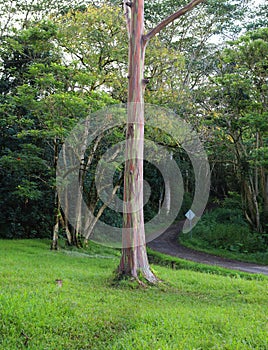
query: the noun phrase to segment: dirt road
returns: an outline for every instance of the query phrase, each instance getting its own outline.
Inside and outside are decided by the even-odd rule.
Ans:
[[[182,228],[183,222],[179,223],[171,226],[161,235],[154,240],[148,243],[148,246],[152,249],[160,252],[166,254],[193,261],[211,265],[215,265],[226,268],[236,270],[252,273],[256,273],[261,274],[268,275],[268,266],[258,265],[258,264],[235,261],[201,252],[195,251],[191,249],[181,246],[178,242],[178,236]]]

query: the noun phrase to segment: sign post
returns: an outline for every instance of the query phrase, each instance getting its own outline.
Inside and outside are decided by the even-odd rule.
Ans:
[[[189,209],[185,215],[188,220],[189,220],[190,224],[190,229],[191,239],[192,237],[192,221],[196,215],[195,214],[190,208],[190,211]]]

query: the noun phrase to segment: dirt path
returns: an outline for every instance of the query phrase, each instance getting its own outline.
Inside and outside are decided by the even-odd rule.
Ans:
[[[261,274],[268,275],[268,266],[259,265],[252,263],[241,262],[232,260],[193,250],[180,245],[178,242],[178,236],[182,228],[183,222],[170,226],[164,233],[148,244],[151,249],[158,251],[162,253],[197,262],[211,265],[215,265],[226,268],[231,269],[238,270],[251,273],[257,273]]]

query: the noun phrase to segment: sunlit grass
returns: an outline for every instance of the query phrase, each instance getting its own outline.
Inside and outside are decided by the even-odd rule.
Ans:
[[[133,283],[123,281],[116,285],[112,284],[113,273],[119,261],[119,252],[94,246],[89,251],[55,252],[49,251],[49,244],[45,241],[0,241],[0,349],[72,350],[93,349],[175,349],[268,349],[267,280],[264,276],[261,280],[246,280],[238,274],[234,277],[215,275],[188,270],[174,270],[156,265],[152,267],[163,281],[158,287],[139,288]],[[55,282],[58,278],[62,280],[62,288]]]

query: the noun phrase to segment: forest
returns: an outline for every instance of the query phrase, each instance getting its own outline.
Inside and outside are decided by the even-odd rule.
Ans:
[[[123,124],[102,132],[87,151],[87,166],[82,173],[81,189],[85,202],[94,215],[88,226],[86,238],[81,236],[80,228],[69,222],[60,205],[56,185],[56,171],[60,154],[65,148],[64,142],[75,126],[90,115],[107,107],[116,106],[127,102],[128,68],[128,43],[124,13],[121,2],[109,1],[60,2],[44,0],[40,2],[14,1],[1,2],[0,90],[1,94],[0,203],[0,238],[54,238],[55,249],[58,237],[75,246],[83,246],[90,239],[96,222],[100,220],[116,227],[122,227],[122,215],[108,208],[96,189],[95,175],[99,161],[108,148],[124,140],[127,126]],[[172,23],[152,39],[148,46],[145,61],[146,88],[144,98],[146,104],[164,107],[191,125],[203,143],[209,161],[211,181],[208,208],[212,208],[193,230],[192,238],[184,236],[185,244],[222,249],[244,253],[267,252],[268,236],[268,122],[268,94],[268,31],[267,4],[244,1],[216,1],[210,0],[200,4],[185,16]],[[145,126],[145,137],[163,146],[179,166],[183,178],[184,196],[175,220],[182,220],[194,197],[195,183],[192,164],[188,154],[176,140],[156,126]],[[156,168],[147,160],[144,164],[144,177],[151,187],[150,197],[144,208],[144,222],[156,216],[160,209],[168,211],[169,204],[162,199],[173,194]],[[169,0],[145,2],[145,27],[148,31],[174,10],[174,2]],[[118,162],[115,166],[116,178],[112,195],[122,199],[124,164]],[[178,7],[185,5],[185,1],[178,1]]]

